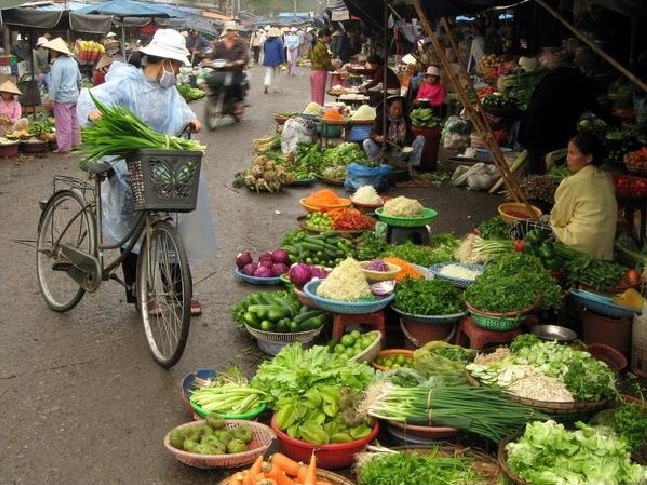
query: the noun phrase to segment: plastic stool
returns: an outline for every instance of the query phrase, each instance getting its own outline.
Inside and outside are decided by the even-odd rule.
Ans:
[[[457,344],[471,349],[482,350],[489,344],[506,344],[510,342],[516,337],[523,334],[523,330],[519,328],[511,330],[505,331],[490,330],[482,328],[476,325],[469,315],[462,318],[459,324],[455,340]]]
[[[369,326],[376,330],[379,330],[381,334],[381,348],[385,347],[386,339],[385,312],[382,310],[377,312],[365,314],[334,314],[332,333],[332,339],[336,341],[342,336],[346,327],[353,324]]]
[[[400,244],[409,241],[416,245],[429,245],[430,239],[430,227],[428,226],[407,228],[395,227],[388,225],[387,229],[386,240],[388,244]]]

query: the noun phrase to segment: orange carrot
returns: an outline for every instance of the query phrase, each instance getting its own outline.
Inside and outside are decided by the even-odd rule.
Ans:
[[[246,470],[242,472],[242,478],[241,485],[255,485],[257,481],[253,480],[252,474],[248,471],[250,470]]]
[[[300,462],[299,466],[298,471],[296,475],[296,483],[303,484],[305,483],[305,478],[308,468],[308,466]]]
[[[281,453],[274,453],[271,458],[271,463],[275,464],[289,476],[296,477],[298,473],[300,467],[299,463],[295,461]]]
[[[288,477],[282,469],[275,463],[270,463],[269,469],[266,468],[265,472],[265,476],[272,479],[276,481],[277,485],[293,485],[294,483],[292,479]]]
[[[332,485],[331,482],[321,480],[320,478],[315,485]]]
[[[261,454],[255,461],[251,467],[250,466],[249,472],[253,475],[255,475],[261,472],[262,472],[264,459],[263,455]]]
[[[317,466],[316,468],[317,460],[315,455],[313,451],[310,461],[308,465],[306,474],[302,485],[316,485],[317,479]]]
[[[227,483],[227,485],[241,485],[243,480],[243,474],[239,472],[232,475],[229,479]]]

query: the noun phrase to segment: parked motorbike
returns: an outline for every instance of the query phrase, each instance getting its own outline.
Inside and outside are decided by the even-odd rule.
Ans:
[[[242,81],[240,77],[241,67],[230,64],[227,60],[219,59],[214,59],[208,67],[212,71],[205,77],[205,82],[207,89],[207,94],[205,105],[204,123],[210,131],[214,131],[223,119],[229,116],[231,116],[235,122],[240,122],[243,113],[235,113],[237,101],[232,94],[232,88],[236,82],[242,82],[243,95],[244,97],[249,89],[249,77],[246,71],[242,69]]]

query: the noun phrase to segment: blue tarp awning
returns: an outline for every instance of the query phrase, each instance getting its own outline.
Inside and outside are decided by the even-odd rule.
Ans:
[[[88,6],[77,10],[76,13],[95,14],[110,15],[122,18],[127,17],[158,17],[162,18],[177,17],[184,17],[187,15],[178,9],[168,5],[152,3],[145,3],[132,0],[110,0],[105,2]]]

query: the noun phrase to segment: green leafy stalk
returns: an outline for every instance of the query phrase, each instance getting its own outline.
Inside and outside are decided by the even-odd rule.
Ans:
[[[86,156],[78,163],[83,170],[90,164],[98,161],[105,156],[115,156],[122,159],[127,153],[140,149],[204,151],[205,147],[197,141],[159,133],[153,130],[141,120],[136,117],[134,113],[125,107],[116,105],[110,106],[106,105],[91,95],[97,109],[102,114],[101,118],[90,125],[81,129],[83,144],[81,150]]]

